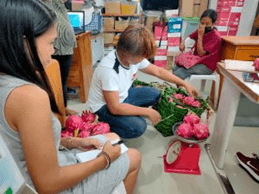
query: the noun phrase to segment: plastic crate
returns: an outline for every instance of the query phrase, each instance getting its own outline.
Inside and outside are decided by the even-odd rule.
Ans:
[[[103,25],[103,18],[100,13],[97,13],[93,12],[92,17],[92,18],[91,22],[87,25],[85,25],[85,30],[89,30],[91,31],[93,35],[100,33],[102,25]]]

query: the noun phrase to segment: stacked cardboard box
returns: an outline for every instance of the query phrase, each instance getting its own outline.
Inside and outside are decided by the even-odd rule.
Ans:
[[[167,58],[167,45],[168,43],[167,38],[167,34],[168,26],[164,26],[162,23],[158,22],[157,21],[157,25],[155,25],[154,30],[154,35],[156,40],[157,46],[157,50],[156,54],[154,58],[154,65],[156,65],[163,68],[166,68]]]
[[[173,53],[179,50],[180,40],[181,40],[182,22],[182,18],[178,17],[174,17],[172,18],[168,18],[168,52]]]
[[[237,33],[242,12],[245,0],[218,0],[217,7],[218,17],[216,25],[221,35],[230,35],[235,36]]]
[[[180,16],[183,17],[200,17],[202,13],[206,10],[207,10],[208,6],[208,0],[180,0],[179,8],[180,10]]]

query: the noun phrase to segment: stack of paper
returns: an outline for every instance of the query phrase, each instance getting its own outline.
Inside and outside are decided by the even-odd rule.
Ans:
[[[102,150],[100,149],[95,149],[93,150],[92,150],[76,154],[77,160],[80,162],[85,162],[95,159]],[[121,149],[121,154],[127,151],[129,149],[125,146],[126,145],[122,143],[121,145],[120,143]],[[115,140],[111,142],[112,145],[118,142],[120,140]]]
[[[255,67],[253,65],[253,61],[248,61],[232,60],[225,60],[225,68],[229,70],[241,71],[248,72],[256,72],[255,69]]]

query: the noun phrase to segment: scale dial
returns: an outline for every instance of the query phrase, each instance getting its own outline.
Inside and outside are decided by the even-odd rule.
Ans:
[[[166,157],[166,161],[168,164],[172,164],[178,157],[180,153],[182,145],[181,146],[181,141],[177,140],[173,142],[170,146],[167,153]]]

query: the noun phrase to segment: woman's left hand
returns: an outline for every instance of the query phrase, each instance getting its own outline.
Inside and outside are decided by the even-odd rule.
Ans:
[[[186,81],[186,84],[184,86],[189,95],[197,97],[199,96],[199,92],[192,86],[188,83]]]
[[[99,140],[95,138],[77,138],[76,148],[80,150],[85,151],[92,149],[101,149],[103,146]]]

